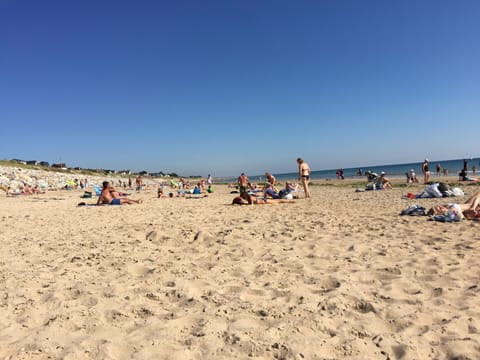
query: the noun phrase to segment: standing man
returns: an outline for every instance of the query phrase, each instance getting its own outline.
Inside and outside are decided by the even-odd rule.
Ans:
[[[304,190],[305,194],[305,198],[310,198],[310,194],[308,184],[309,186],[310,178],[310,173],[311,171],[309,166],[303,159],[299,158],[297,158],[298,168],[299,169],[298,174],[298,179],[301,180]]]
[[[246,173],[241,173],[240,177],[239,175],[237,182],[239,187],[240,196],[241,195],[248,192],[250,188],[250,183],[248,177],[244,174]]]
[[[422,171],[424,175],[424,184],[427,184],[429,181],[430,176],[429,165],[428,159],[426,158],[423,163],[422,166]]]

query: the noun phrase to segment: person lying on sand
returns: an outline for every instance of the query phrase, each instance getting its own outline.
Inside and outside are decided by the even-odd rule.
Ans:
[[[121,198],[127,196],[128,194],[122,192],[118,192],[111,184],[109,189],[110,191],[110,192],[114,199],[115,198]]]
[[[107,204],[111,205],[134,204],[138,204],[142,202],[141,200],[136,200],[130,199],[123,197],[114,197],[114,195],[112,195],[112,189],[110,184],[108,181],[104,181],[103,184],[103,188],[97,202],[97,205]]]
[[[457,205],[461,210],[464,216],[468,219],[474,219],[480,218],[480,190],[475,193],[462,204]],[[438,205],[430,209],[427,213],[429,215],[437,215],[442,214],[452,206],[452,204],[444,204],[442,205]]]
[[[269,199],[261,197],[257,197],[253,195],[251,195],[247,193],[243,193],[243,194],[234,198],[232,202],[232,205],[238,204],[239,205],[255,205],[274,204],[287,203],[291,203],[295,202],[294,200],[280,199]]]

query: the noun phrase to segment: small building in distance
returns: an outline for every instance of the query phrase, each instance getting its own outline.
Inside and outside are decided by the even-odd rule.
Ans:
[[[56,168],[67,169],[67,167],[65,163],[55,163],[51,165],[52,168]]]

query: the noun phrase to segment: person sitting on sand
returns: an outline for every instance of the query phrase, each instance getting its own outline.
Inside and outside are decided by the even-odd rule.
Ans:
[[[411,169],[410,171],[406,173],[407,181],[407,183],[411,183],[418,182],[418,180],[415,173],[414,169]]]
[[[165,194],[163,190],[163,187],[159,187],[157,191],[157,198],[164,198],[169,196]]]
[[[266,185],[269,184],[274,191],[278,192],[278,191],[275,186],[276,182],[276,178],[271,174],[267,172],[265,173],[266,179]],[[265,185],[265,189],[267,188]]]
[[[462,181],[477,181],[477,179],[471,178],[468,176],[468,172],[464,169],[459,173],[459,180]]]
[[[298,184],[292,184],[291,182],[287,181],[285,184],[285,190],[288,192],[294,192],[300,190]]]
[[[192,192],[192,194],[199,195],[197,194],[202,194],[202,188],[201,183],[198,183],[194,188]]]
[[[276,191],[275,190],[272,185],[268,183],[268,184],[265,185],[263,193],[265,198],[279,199],[280,197],[279,193]]]
[[[136,200],[130,199],[123,197],[114,197],[111,190],[112,188],[109,182],[104,180],[103,184],[103,188],[97,202],[97,205],[107,204],[111,205],[134,204],[138,204],[142,202],[141,200]]]
[[[239,205],[255,205],[274,204],[287,203],[291,203],[295,202],[294,200],[278,199],[271,199],[263,198],[248,194],[248,193],[244,192],[239,196],[235,197],[232,202],[232,205],[238,204]]]
[[[376,183],[379,189],[392,189],[392,185],[390,179],[386,178],[385,176],[385,172],[382,172]]]

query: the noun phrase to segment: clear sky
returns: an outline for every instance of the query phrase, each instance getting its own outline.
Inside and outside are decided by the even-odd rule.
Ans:
[[[172,1],[0,0],[0,158],[16,158],[66,162],[69,166],[175,172],[186,175],[226,175],[292,172],[297,170],[296,157],[303,157],[314,170],[420,161],[426,156],[433,160],[480,156],[480,0],[433,0],[371,1],[367,0],[265,1],[258,0]]]

